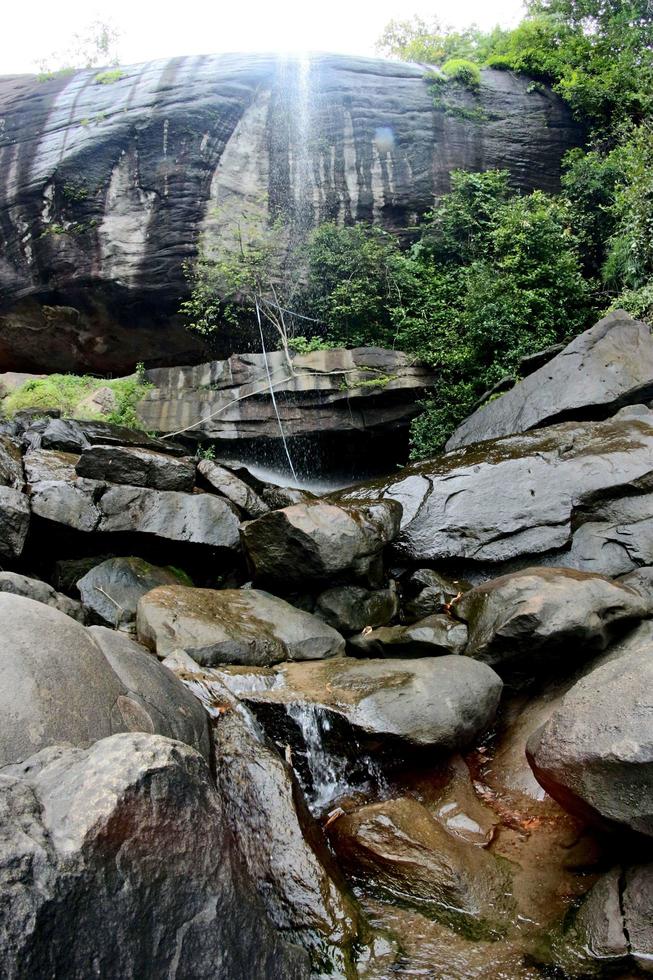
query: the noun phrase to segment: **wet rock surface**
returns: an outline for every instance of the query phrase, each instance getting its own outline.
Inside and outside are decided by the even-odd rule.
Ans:
[[[269,507],[249,485],[228,469],[208,459],[201,459],[197,465],[198,474],[215,492],[231,501],[246,517],[251,519],[261,516],[268,511]]]
[[[317,583],[342,580],[368,580],[378,578],[382,549],[397,536],[402,508],[394,501],[365,504],[348,503],[341,506],[318,501],[305,504],[299,504],[269,513],[255,521],[245,523],[242,529],[243,545],[256,581],[275,583],[283,588],[288,584],[305,586],[308,581]]]
[[[465,654],[497,667],[522,666],[529,672],[560,669],[560,660],[568,670],[571,657],[581,660],[592,652],[605,649],[614,636],[647,615],[647,607],[641,596],[628,588],[603,577],[569,569],[532,568],[495,579],[467,591],[455,604],[455,614],[467,623],[470,632]]]
[[[90,969],[112,980],[160,975],[175,977],[241,977],[308,980],[308,954],[284,942],[271,925],[242,868],[205,760],[192,748],[158,735],[124,734],[100,740],[88,750],[54,746],[0,773],[0,811],[4,816],[1,847],[0,972],[9,980],[35,976],[60,976],[86,980]]]
[[[137,625],[139,639],[163,657],[181,648],[199,663],[208,666],[234,663],[266,666],[280,661],[312,659],[335,656],[344,652],[344,640],[336,631],[310,614],[292,607],[282,599],[257,590],[206,590],[177,586],[162,586],[148,593],[138,604]]]
[[[435,820],[424,806],[413,799],[404,797],[371,804],[338,819],[330,828],[330,838],[340,858],[356,879],[363,878],[368,889],[427,913],[475,938],[495,937],[504,933],[514,911],[508,894],[510,878],[493,857],[481,849],[452,836]]]
[[[395,587],[371,591],[360,586],[350,585],[348,586],[338,586],[324,591],[318,596],[315,607],[316,614],[335,629],[344,634],[359,632],[369,627],[383,626],[395,617],[398,611],[398,601]]]
[[[463,580],[449,579],[433,569],[422,568],[405,575],[400,580],[401,596],[401,614],[402,622],[411,623],[429,616],[447,611],[453,601],[471,586]]]
[[[347,738],[342,739],[342,731],[353,733],[362,740],[389,739],[411,746],[451,751],[467,744],[490,725],[494,719],[503,684],[492,669],[471,659],[455,656],[412,659],[356,660],[346,658],[308,664],[283,664],[267,675],[278,679],[271,689],[242,694],[257,716],[275,718],[280,724],[286,717],[286,706],[296,704],[314,706],[332,718],[334,743],[347,750]]]
[[[649,325],[634,319],[621,309],[610,314],[571,342],[566,348],[507,393],[476,411],[456,430],[447,443],[447,451],[473,443],[518,433],[570,419],[592,419],[608,417],[624,406],[649,403],[653,397],[653,339]]]
[[[409,465],[394,478],[363,484],[340,495],[346,501],[384,498],[398,500],[403,506],[402,529],[392,548],[404,562],[453,562],[464,577],[489,578],[502,568],[542,563],[616,576],[653,561],[653,496],[652,492],[653,413],[645,409],[635,414],[626,408],[607,422],[570,422],[463,448],[426,462]]]

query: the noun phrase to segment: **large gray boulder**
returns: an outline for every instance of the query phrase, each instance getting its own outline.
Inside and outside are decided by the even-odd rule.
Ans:
[[[373,590],[369,590],[357,585],[348,585],[336,586],[326,590],[318,596],[315,609],[316,615],[343,634],[362,631],[367,627],[375,627],[384,626],[394,618],[398,610],[398,602],[396,590],[393,584],[389,588]]]
[[[397,536],[402,507],[394,501],[372,502],[368,504],[348,503],[337,505],[321,501],[295,505],[271,512],[256,520],[244,523],[241,534],[244,548],[256,581],[276,583],[279,587],[298,586],[306,587],[307,583],[373,579],[378,576],[380,558],[384,547]]]
[[[3,679],[0,688],[0,711],[3,721],[0,737],[0,767],[20,761],[48,746],[58,742],[84,747],[112,734],[127,731],[147,731],[183,739],[208,756],[207,722],[203,710],[146,650],[115,634],[99,638],[63,613],[40,602],[7,593],[0,593],[0,671]]]
[[[536,777],[546,791],[570,812],[596,820],[603,825],[623,827],[653,837],[653,741],[651,737],[651,715],[653,710],[653,635],[649,630],[626,641],[625,651],[592,670],[569,690],[547,722],[527,742],[527,755]]]
[[[342,223],[373,220],[391,228],[407,228],[449,188],[452,169],[481,170],[508,167],[516,188],[557,190],[563,152],[583,136],[564,103],[548,90],[533,91],[528,79],[506,71],[483,70],[477,91],[453,85],[437,108],[422,65],[330,54],[280,61],[277,55],[248,53],[165,60],[123,67],[110,84],[96,84],[97,68],[43,79],[32,75],[0,78],[0,116],[4,121],[1,171],[16,175],[0,184],[0,211],[6,216],[0,279],[0,358],[5,370],[132,372],[135,363],[186,364],[196,362],[202,346],[175,316],[185,285],[182,266],[203,232],[219,244],[234,240],[238,225],[264,227],[279,213],[315,224],[326,214]],[[235,330],[222,329],[217,338],[225,355],[235,349]],[[30,166],[11,164],[29,158]]]
[[[650,402],[653,397],[653,341],[650,325],[634,319],[621,309],[611,313],[573,341],[558,355],[502,396],[481,407],[456,429],[445,447],[450,450],[475,442],[492,439],[567,420],[606,418],[623,406]]]
[[[140,486],[158,490],[183,491],[192,492],[195,479],[195,461],[188,457],[181,458],[134,446],[113,446],[96,445],[83,449],[76,465],[76,471],[79,476],[91,479],[135,486]]]
[[[75,980],[98,976],[111,980],[148,980],[164,976],[180,980],[233,980],[238,977],[256,980],[309,980],[307,953],[285,942],[272,927],[242,867],[206,761],[192,748],[158,735],[124,734],[102,739],[88,749],[54,746],[0,773],[0,813],[2,817],[0,857],[0,974],[8,980],[61,976]]]
[[[607,422],[570,422],[463,448],[424,462],[409,465],[393,478],[365,483],[339,496],[345,501],[395,499],[403,505],[402,529],[392,549],[409,562],[456,561],[458,573],[477,580],[493,576],[498,566],[519,567],[541,562],[615,576],[653,562],[653,411],[626,409]]]
[[[511,898],[509,877],[493,856],[482,849],[453,836],[445,830],[424,805],[409,797],[400,797],[364,806],[338,818],[329,830],[331,841],[340,860],[354,878],[384,895],[393,903],[400,901],[464,933],[470,939],[497,939],[505,933],[514,916],[514,902]]]
[[[307,717],[316,712],[328,721],[323,730],[325,752],[332,744],[335,754],[358,753],[360,743],[377,743],[386,740],[408,746],[452,751],[466,745],[489,727],[494,719],[502,690],[502,682],[496,673],[485,664],[458,655],[413,659],[357,660],[346,658],[308,663],[285,663],[272,670],[250,674],[250,680],[240,672],[224,670],[224,684],[236,691],[272,729],[282,728],[290,734],[283,741],[297,743],[297,724],[302,722],[302,710]]]
[[[0,485],[21,489],[24,483],[24,477],[21,448],[18,442],[5,435],[0,435]]]
[[[335,630],[312,615],[296,608],[279,598],[254,589],[198,589],[180,586],[160,586],[147,594],[138,602],[137,625],[139,639],[162,658],[180,648],[202,665],[235,664],[265,666],[286,660],[309,660],[335,656],[344,652],[344,639]]]
[[[229,500],[242,511],[247,518],[254,519],[268,512],[270,508],[255,491],[255,490],[230,470],[209,459],[205,458],[200,460],[197,466],[197,471],[201,480],[213,491]]]
[[[0,555],[7,559],[16,559],[20,557],[24,548],[30,524],[30,509],[28,499],[22,491],[11,487],[0,486]]]
[[[641,596],[625,586],[601,576],[562,568],[531,568],[491,580],[464,593],[454,605],[455,615],[467,623],[469,632],[466,654],[496,667],[518,667],[526,671],[556,668],[562,664],[568,670],[572,658],[581,661],[592,652],[604,650],[616,633],[648,615],[648,606]]]
[[[134,557],[118,557],[105,560],[94,566],[81,578],[76,582],[84,607],[106,624],[115,628],[131,628],[135,622],[138,602],[140,598],[160,585],[186,584],[188,580],[183,574],[171,568],[155,566],[140,558]]]

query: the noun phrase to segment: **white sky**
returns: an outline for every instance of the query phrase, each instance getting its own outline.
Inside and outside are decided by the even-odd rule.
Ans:
[[[266,0],[174,0],[147,2],[140,0],[114,0],[102,7],[84,0],[4,0],[0,38],[0,74],[34,71],[37,61],[67,47],[73,34],[82,32],[96,18],[109,23],[121,31],[120,61],[126,64],[163,57],[232,51],[325,51],[374,56],[374,44],[389,19],[405,19],[415,12],[428,19],[435,15],[444,23],[460,28],[474,22],[487,29],[498,23],[505,27],[515,26],[524,12],[520,0],[397,0]]]

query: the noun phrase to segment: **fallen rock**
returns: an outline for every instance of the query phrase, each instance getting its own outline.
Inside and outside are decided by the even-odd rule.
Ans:
[[[402,577],[401,582],[401,613],[402,621],[406,623],[412,623],[437,613],[445,612],[453,600],[458,597],[460,593],[469,589],[471,585],[461,580],[450,580],[436,571],[428,568],[422,568]]]
[[[58,742],[84,747],[121,730],[172,733],[179,739],[185,730],[196,748],[206,751],[206,735],[196,738],[197,712],[192,710],[187,693],[179,683],[174,692],[171,688],[169,674],[145,651],[138,651],[139,656],[148,658],[142,665],[143,691],[138,690],[132,676],[128,687],[110,663],[95,635],[68,616],[40,602],[7,593],[0,593],[0,626],[3,642],[0,646],[0,669],[3,680],[0,690],[0,711],[4,720],[0,737],[0,767],[23,760],[41,749]],[[121,655],[135,672],[136,651],[132,648]],[[188,720],[190,728],[179,727],[181,714]]]
[[[320,501],[305,503],[271,512],[256,520],[244,524],[242,528],[243,544],[256,581],[273,581],[281,586],[352,579],[366,580],[374,576],[382,550],[398,533],[401,508],[396,502],[372,502],[366,505],[352,504],[338,506]]]
[[[115,628],[130,627],[135,623],[138,602],[140,598],[155,588],[162,585],[187,584],[188,579],[180,572],[168,567],[158,567],[136,557],[120,557],[109,559],[93,566],[77,583],[83,606],[105,623]]]
[[[357,741],[378,744],[379,739],[451,752],[468,744],[494,720],[503,684],[496,673],[485,664],[458,655],[407,660],[351,660],[347,658],[300,664],[283,664],[254,678],[249,691],[244,677],[236,673],[233,679],[225,669],[225,684],[231,689],[235,681],[240,696],[248,703],[274,737],[282,729],[281,744],[298,743],[298,728],[287,712],[295,707],[317,710],[326,718],[324,750],[333,749],[333,754],[358,750]]]
[[[367,627],[383,626],[392,620],[398,612],[398,602],[396,590],[393,586],[386,589],[370,590],[354,585],[344,585],[325,590],[318,596],[315,608],[316,614],[335,629],[344,634],[360,631]]]
[[[527,742],[527,755],[536,777],[546,791],[570,812],[606,825],[623,827],[653,837],[653,742],[651,738],[651,715],[653,710],[653,634],[649,631],[631,638],[622,651],[591,671],[568,691],[551,717]]]
[[[76,465],[76,471],[79,476],[91,479],[161,490],[191,492],[194,486],[195,476],[195,461],[189,457],[176,457],[147,449],[135,447],[93,445],[82,450],[80,458]]]
[[[465,624],[455,620],[446,615],[432,615],[410,625],[384,627],[350,637],[348,644],[349,651],[353,656],[376,657],[430,657],[448,654],[460,654],[464,652],[467,642],[467,628]]]
[[[512,921],[513,907],[508,876],[495,859],[485,851],[447,833],[423,805],[411,798],[403,797],[365,806],[336,820],[330,827],[330,838],[340,860],[353,877],[392,901],[405,903],[461,931],[470,939],[500,938]]]
[[[21,448],[19,444],[8,436],[0,435],[0,485],[17,489],[22,489],[24,484],[24,477]]]
[[[50,585],[45,582],[16,573],[10,572],[0,572],[0,592],[3,592],[25,597],[47,605],[67,615],[81,623],[85,623],[85,615],[81,603],[55,591]]]
[[[604,976],[606,969],[625,971],[638,969],[646,974],[653,973],[653,864],[647,864],[625,868],[615,867],[601,877],[588,892],[576,914],[554,943],[555,964],[579,976]]]
[[[21,557],[29,529],[30,521],[30,509],[27,497],[19,490],[10,487],[0,486],[0,556],[10,559],[16,559]]]
[[[574,339],[562,352],[526,378],[505,395],[483,406],[458,427],[447,443],[447,450],[568,420],[607,418],[625,405],[645,403],[653,399],[653,339],[648,324],[635,320],[622,309],[609,314],[590,329]]]
[[[316,499],[314,494],[308,491],[297,488],[268,485],[263,487],[261,494],[261,498],[270,510],[276,510],[299,504],[309,503]]]
[[[457,574],[477,581],[497,574],[497,566],[523,567],[536,561],[614,576],[653,562],[653,495],[650,491],[653,453],[653,412],[625,410],[608,422],[570,422],[457,450],[429,461],[408,465],[394,478],[365,483],[339,495],[344,501],[394,499],[403,505],[403,529],[392,548],[397,558],[411,562],[456,562]],[[586,553],[583,538],[590,529],[594,544]]]
[[[234,473],[228,469],[208,459],[201,459],[197,465],[197,472],[204,481],[212,490],[228,499],[244,513],[247,518],[257,518],[268,512],[270,508],[257,493]]]
[[[140,448],[173,456],[187,456],[187,451],[183,446],[168,439],[161,439],[150,436],[145,431],[115,424],[102,420],[88,420],[56,419],[49,423],[42,435],[41,448],[81,453],[89,445],[108,445]]]
[[[76,407],[76,413],[81,416],[103,414],[108,415],[116,410],[118,402],[115,392],[107,386],[102,386],[93,391],[78,403]]]
[[[464,593],[455,605],[455,614],[468,624],[469,636],[466,654],[496,667],[523,667],[526,671],[555,668],[563,660],[565,668],[569,666],[571,657],[580,660],[591,652],[605,649],[618,630],[647,616],[647,608],[640,596],[625,586],[597,575],[561,568],[531,568],[489,581]]]
[[[285,660],[310,660],[336,656],[344,652],[344,640],[336,631],[312,615],[295,608],[279,598],[254,589],[240,590],[234,589],[214,590],[162,585],[149,593],[138,602],[137,625],[139,640],[163,657],[180,647],[201,665],[230,664],[270,665]]]
[[[194,749],[161,736],[138,733],[106,737],[87,750],[56,745],[0,773],[0,813],[4,819],[0,851],[0,974],[8,980],[47,976],[86,980],[90,973],[111,980],[131,980],[155,976],[231,979],[241,977],[281,980],[309,980],[308,954],[284,941],[272,927],[240,863],[207,763]]]

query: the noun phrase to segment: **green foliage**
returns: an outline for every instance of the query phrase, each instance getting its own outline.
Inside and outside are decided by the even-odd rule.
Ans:
[[[617,309],[624,309],[633,316],[646,322],[653,325],[653,279],[639,288],[631,290],[624,290],[611,304],[607,312]]]
[[[460,58],[446,60],[441,69],[447,78],[454,80],[466,87],[474,89],[480,85],[481,76],[479,67],[471,61]]]
[[[143,382],[136,374],[125,378],[110,380],[103,380],[89,376],[81,376],[61,374],[53,374],[41,379],[27,381],[4,399],[2,407],[5,414],[11,417],[17,412],[28,409],[58,409],[64,417],[89,418],[99,417],[99,413],[83,408],[79,405],[101,387],[107,387],[114,393],[116,401],[115,409],[103,417],[108,421],[134,428],[142,428],[142,424],[138,418],[135,409],[151,385]]]
[[[610,214],[614,221],[614,230],[608,242],[608,252],[603,269],[603,278],[607,285],[614,289],[636,290],[645,285],[653,275],[653,124],[647,123],[637,128],[623,144],[610,155],[612,161],[619,169]]]
[[[114,69],[101,72],[94,77],[94,84],[106,85],[114,83],[125,77],[125,73],[119,69]]]
[[[216,457],[215,449],[213,445],[204,446],[198,445],[196,452],[197,459],[202,460],[208,460],[213,461]]]
[[[428,22],[417,16],[410,20],[390,21],[376,45],[382,55],[428,64],[441,65],[452,59],[461,59],[478,64],[483,64],[506,33],[497,27],[492,32],[483,32],[475,24],[460,32],[444,26],[435,18]]]
[[[511,58],[505,55],[496,54],[492,54],[485,60],[485,67],[505,71],[511,70],[513,66]]]
[[[288,344],[290,350],[300,355],[312,353],[317,351],[330,350],[335,348],[338,345],[332,341],[327,340],[319,336],[315,336],[308,338],[302,335],[289,337]]]
[[[90,23],[80,32],[73,34],[67,48],[61,51],[56,51],[38,61],[38,81],[47,81],[60,76],[70,74],[77,70],[94,68],[103,65],[118,66],[117,46],[121,33],[109,23],[101,20],[95,20]]]
[[[84,185],[71,182],[68,182],[64,184],[62,192],[64,197],[71,202],[79,202],[86,199],[88,196],[88,190]]]

